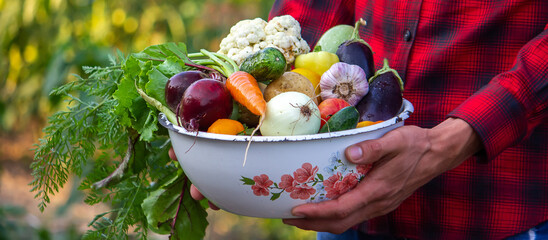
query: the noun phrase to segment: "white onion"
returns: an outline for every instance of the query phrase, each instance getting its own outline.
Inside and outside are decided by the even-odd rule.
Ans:
[[[311,98],[303,93],[290,91],[279,94],[270,100],[267,104],[266,112],[264,117],[264,121],[260,127],[261,134],[264,136],[284,136],[297,135],[314,134],[318,132],[321,124],[320,112],[317,106]]]

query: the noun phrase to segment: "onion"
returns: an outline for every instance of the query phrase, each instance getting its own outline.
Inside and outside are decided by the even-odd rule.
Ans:
[[[267,105],[264,121],[260,127],[261,134],[264,136],[284,136],[297,135],[314,134],[318,132],[321,124],[321,119],[318,107],[310,97],[303,93],[290,91],[279,94],[270,100]]]
[[[369,86],[365,72],[360,66],[339,62],[332,65],[331,68],[322,74],[320,81],[321,94],[320,94],[322,99],[337,98],[342,99],[354,106],[369,92]]]

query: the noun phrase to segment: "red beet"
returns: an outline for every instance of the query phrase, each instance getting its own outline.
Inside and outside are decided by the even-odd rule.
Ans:
[[[206,131],[213,122],[222,118],[229,118],[232,112],[233,105],[230,93],[222,82],[212,79],[201,79],[191,84],[184,93],[177,112],[178,118],[182,121],[181,125],[189,131]]]
[[[188,71],[185,71],[177,74],[172,77],[167,81],[165,89],[165,99],[168,106],[175,113],[177,106],[178,106],[185,91],[190,85],[196,81],[209,77],[207,74],[197,70],[192,70]]]

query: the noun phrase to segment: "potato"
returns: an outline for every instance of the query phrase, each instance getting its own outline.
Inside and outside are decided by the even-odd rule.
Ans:
[[[282,76],[268,84],[268,85],[264,91],[264,97],[267,102],[274,97],[280,93],[292,91],[304,93],[312,99],[314,99],[315,104],[318,104],[317,99],[315,95],[315,90],[313,84],[304,76],[298,73],[294,72],[285,72]]]
[[[249,127],[253,127],[257,126],[259,122],[260,116],[254,114],[250,111],[244,106],[238,103],[238,107],[239,114],[238,121],[245,124]]]

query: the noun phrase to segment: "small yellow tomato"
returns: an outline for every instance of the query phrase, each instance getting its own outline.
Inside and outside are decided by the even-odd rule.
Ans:
[[[236,135],[244,131],[244,127],[243,124],[238,121],[230,119],[218,119],[208,128],[207,132],[211,133],[224,134],[232,135]]]

